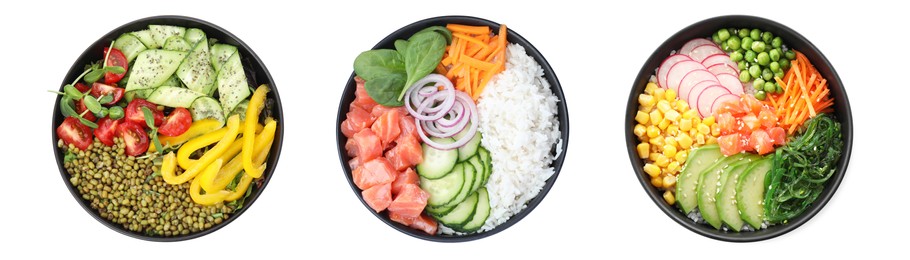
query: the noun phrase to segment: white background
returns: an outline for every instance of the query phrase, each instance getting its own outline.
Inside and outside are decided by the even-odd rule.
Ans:
[[[533,4],[522,1],[429,1],[362,3],[342,1],[297,1],[293,4],[264,1],[221,2],[213,5],[187,1],[156,1],[139,4],[128,1],[37,3],[30,1],[5,2],[0,12],[4,95],[0,105],[6,116],[2,124],[2,171],[0,179],[0,251],[5,259],[56,257],[155,259],[196,257],[238,259],[263,256],[273,258],[355,258],[379,259],[495,257],[540,259],[546,257],[598,258],[702,258],[716,256],[762,259],[791,259],[819,256],[900,256],[906,249],[908,187],[907,152],[906,128],[908,17],[899,7],[862,1],[852,5],[803,4],[799,1],[675,1],[671,2],[627,1],[611,5],[557,1]],[[441,15],[471,15],[506,24],[534,44],[549,61],[562,83],[571,117],[571,136],[564,168],[545,200],[527,218],[499,234],[477,241],[454,244],[427,242],[399,233],[369,214],[351,191],[336,156],[335,135],[336,108],[355,56],[398,28],[418,20]],[[87,46],[112,29],[139,18],[168,14],[186,15],[206,20],[229,30],[251,46],[269,68],[282,97],[286,123],[284,146],[273,180],[252,208],[225,228],[198,239],[174,243],[147,242],[124,236],[103,226],[83,210],[66,189],[55,164],[49,138],[50,114],[56,97],[45,90],[58,88],[64,74]],[[715,241],[690,232],[664,215],[645,195],[628,162],[621,125],[629,88],[643,62],[662,41],[682,28],[703,19],[726,14],[746,14],[766,17],[791,27],[812,41],[835,66],[849,94],[855,125],[854,148],[847,175],[832,201],[811,221],[792,232],[772,240],[742,244]]]

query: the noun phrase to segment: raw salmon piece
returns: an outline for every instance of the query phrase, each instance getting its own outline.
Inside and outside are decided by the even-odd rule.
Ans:
[[[395,169],[401,171],[416,165],[422,162],[422,148],[416,138],[408,135],[400,137],[397,142],[397,145],[388,151],[385,156],[392,164]]]
[[[352,159],[348,161],[349,166],[352,170],[360,167],[361,165],[361,163],[358,157],[353,157]]]
[[[413,218],[405,217],[400,214],[398,214],[394,212],[389,212],[389,217],[391,220],[406,226],[410,226],[415,222],[416,218]]]
[[[384,158],[380,157],[363,163],[362,167],[358,167],[357,169],[363,169],[359,171],[355,170],[352,175],[355,185],[362,190],[365,190],[374,186],[382,184],[387,184],[391,183],[395,180],[397,173],[391,166],[391,164]]]
[[[366,128],[368,128],[373,124],[373,119],[367,110],[354,106],[352,106],[350,111],[345,115],[347,116],[346,120],[342,122],[341,129],[342,132],[346,137],[351,138],[355,134]]]
[[[345,146],[346,154],[351,157],[353,158],[358,156],[359,152],[358,147],[358,143],[353,138],[350,138],[346,141]]]
[[[356,134],[354,134],[352,138],[357,147],[357,155],[361,157],[361,161],[369,161],[382,156],[383,148],[380,139],[370,128],[366,128]]]
[[[388,111],[395,110],[397,111],[399,116],[408,114],[407,110],[403,107],[389,107],[381,105],[378,105],[373,107],[370,111],[370,113],[373,118],[377,118],[388,112]]]
[[[391,184],[385,184],[383,185],[376,185],[368,189],[362,191],[362,195],[364,199],[371,208],[378,213],[384,210],[389,206],[392,201],[391,196]]]
[[[392,195],[397,196],[403,188],[404,185],[407,184],[418,185],[419,178],[415,171],[411,168],[407,168],[406,170],[399,173],[396,178],[394,182],[392,182]]]
[[[403,184],[399,193],[388,207],[388,210],[404,217],[417,218],[424,210],[427,204],[427,201],[430,194],[422,190],[416,184]]]
[[[435,235],[437,232],[438,225],[435,219],[426,215],[427,214],[422,214],[414,220],[410,227],[421,230],[431,235]]]
[[[372,131],[380,138],[383,147],[388,147],[391,143],[397,139],[400,133],[400,127],[399,123],[400,117],[400,112],[396,109],[388,109],[376,119],[371,127]]]
[[[414,118],[407,113],[402,113],[399,121],[401,133],[400,132],[399,138],[402,138],[406,136],[412,136],[419,141],[419,136],[417,130],[417,126]]]
[[[364,87],[365,81],[359,77],[355,77],[355,82],[357,83],[356,88],[355,94],[355,98],[352,104],[362,108],[367,111],[371,111],[374,106],[378,105],[368,94]]]

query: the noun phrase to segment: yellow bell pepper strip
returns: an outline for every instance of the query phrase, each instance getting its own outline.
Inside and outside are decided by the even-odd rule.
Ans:
[[[199,159],[188,168],[186,170],[182,175],[178,176],[174,179],[174,183],[168,182],[170,184],[180,184],[190,180],[202,171],[210,164],[217,159],[229,148],[236,138],[239,131],[239,115],[234,115],[228,120],[226,133],[222,134],[221,140],[211,149],[208,151]],[[178,165],[180,160],[180,159],[183,148],[178,151]],[[196,139],[192,139],[184,147],[193,143]],[[200,139],[203,137],[197,138]]]
[[[201,136],[191,139],[178,150],[177,157],[177,161],[179,166],[184,169],[188,169],[193,166],[197,160],[189,158],[197,150],[210,145],[222,139],[227,131],[225,127],[209,132]],[[230,156],[222,156],[223,161],[227,161],[240,151],[242,143],[238,143],[237,147],[231,146],[224,154],[234,154]],[[262,126],[258,124],[256,126],[257,132],[261,130]],[[244,124],[242,121],[240,125]]]
[[[201,185],[206,192],[212,192],[224,189],[235,177],[239,173],[243,170],[242,159],[242,155],[238,155],[235,153],[236,156],[229,160],[221,169],[218,174],[209,179],[203,179]],[[255,153],[259,154],[265,145],[272,143],[276,129],[276,123],[273,119],[269,118],[266,121],[266,125],[261,132],[256,137]],[[241,142],[235,142],[232,147],[239,143]]]
[[[193,201],[198,204],[203,205],[212,205],[223,202],[225,198],[231,194],[230,192],[226,191],[221,191],[212,193],[200,194],[200,184],[202,177],[194,179],[191,183],[190,188],[190,194]],[[216,159],[215,161],[207,166],[201,176],[211,175],[213,176],[221,167],[222,163],[221,159]]]
[[[254,133],[255,123],[258,122],[259,114],[263,108],[266,99],[266,95],[269,91],[269,87],[267,85],[263,84],[256,89],[251,98],[247,109],[245,119],[243,144],[242,155],[244,169],[248,175],[258,179],[262,174],[261,167],[255,167],[253,164],[255,136]]]
[[[189,140],[219,129],[222,128],[222,123],[214,119],[204,119],[193,122],[186,132],[180,135],[172,137],[168,136],[159,136],[160,143],[166,146],[174,146],[182,144]],[[149,146],[149,152],[156,152],[155,146]]]
[[[176,177],[175,172],[177,164],[175,155],[173,152],[169,152],[168,154],[163,157],[162,165],[160,169],[160,173],[162,177],[166,183],[176,183]]]
[[[225,201],[233,201],[241,198],[245,195],[246,191],[254,178],[248,174],[244,174],[241,179],[234,191],[229,195],[225,198]],[[255,160],[257,164],[262,164],[262,170],[264,170],[264,163],[268,156],[274,139],[274,132],[272,132],[272,135],[269,141],[264,141],[262,147],[257,147],[257,152]],[[275,125],[275,121],[269,122],[269,118],[266,125],[267,129],[270,125]],[[266,133],[264,129],[263,133]],[[257,137],[257,143],[259,140]]]

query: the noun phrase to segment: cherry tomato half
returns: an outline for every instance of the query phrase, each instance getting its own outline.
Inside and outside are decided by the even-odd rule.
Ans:
[[[166,118],[164,123],[158,128],[158,132],[163,135],[168,136],[177,136],[182,134],[187,131],[192,123],[192,118],[190,112],[186,108],[182,108],[178,107],[172,111],[170,115]]]
[[[114,146],[114,138],[118,133],[118,127],[122,120],[113,120],[109,117],[104,117],[97,122],[98,126],[94,131],[94,135],[104,144],[107,146]]]
[[[79,99],[81,100],[75,101],[76,108],[76,112],[81,115],[83,115],[81,114],[87,110],[88,110],[83,101],[83,100]],[[86,113],[82,116],[82,117],[90,121],[96,121],[97,117],[90,111]]]
[[[105,105],[112,105],[117,103],[123,96],[125,92],[125,89],[117,87],[115,83],[111,85],[96,82],[92,86],[90,94],[97,98],[104,95],[112,95],[112,101],[104,104]]]
[[[84,93],[92,88],[90,88],[90,87],[81,82],[77,82],[74,87],[81,92]]]
[[[145,122],[144,116],[143,112],[141,108],[146,106],[153,114],[155,126],[159,126],[163,121],[164,117],[163,113],[157,109],[157,105],[140,98],[135,98],[130,102],[125,110],[125,118],[129,121],[137,124],[140,126],[147,126]]]
[[[71,144],[80,149],[81,150],[85,150],[90,146],[93,141],[92,132],[91,128],[81,123],[80,120],[74,117],[67,117],[58,128],[57,126],[56,132],[59,138],[63,140],[65,144]]]
[[[138,156],[145,153],[149,147],[149,139],[147,134],[142,126],[129,121],[123,121],[118,127],[120,137],[122,138],[125,146],[125,153],[130,156]]]
[[[124,73],[118,74],[114,74],[109,72],[105,73],[104,78],[104,83],[108,84],[112,84],[116,83],[122,79],[126,73],[128,69],[128,61],[126,57],[120,50],[116,49],[111,49],[109,56],[108,54],[109,47],[104,49],[105,56],[109,57],[105,66],[119,66],[124,69]]]

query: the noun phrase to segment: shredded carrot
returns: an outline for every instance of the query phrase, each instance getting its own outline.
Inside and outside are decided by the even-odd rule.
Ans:
[[[453,82],[456,89],[466,93],[477,101],[486,85],[495,75],[505,69],[507,29],[506,25],[500,25],[498,35],[488,26],[473,26],[457,24],[449,24],[445,26],[453,33],[452,43],[448,46],[442,60],[435,70],[439,73],[443,74]]]
[[[796,59],[791,61],[791,68],[788,70],[783,78],[775,78],[776,82],[784,89],[784,93],[770,95],[764,103],[772,107],[779,119],[781,126],[787,130],[789,134],[795,133],[804,122],[810,118],[817,116],[820,113],[825,113],[833,110],[833,99],[829,96],[830,90],[828,89],[827,80],[823,78],[817,69],[811,64],[806,56],[796,50]]]

